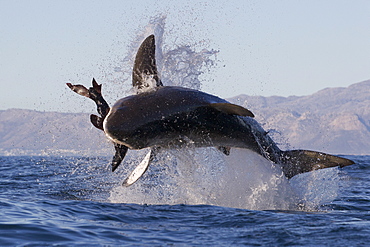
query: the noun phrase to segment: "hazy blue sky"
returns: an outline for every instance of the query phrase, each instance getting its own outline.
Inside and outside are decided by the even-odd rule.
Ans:
[[[0,78],[1,86],[0,109],[22,108],[52,111],[81,111],[81,103],[86,112],[86,106],[94,108],[92,102],[88,102],[71,93],[64,83],[68,81],[88,85],[93,76],[103,83],[105,74],[114,69],[119,61],[127,55],[129,43],[135,38],[135,33],[147,24],[152,16],[159,15],[167,15],[165,35],[190,43],[208,39],[207,48],[219,49],[218,66],[210,74],[215,80],[203,85],[203,90],[225,98],[242,94],[271,96],[308,95],[326,87],[347,86],[370,78],[370,0],[344,1],[337,0],[315,1],[250,1],[246,0],[212,1],[179,0],[171,1],[156,1],[150,0],[120,1],[64,1],[34,0],[30,1],[0,0]]]

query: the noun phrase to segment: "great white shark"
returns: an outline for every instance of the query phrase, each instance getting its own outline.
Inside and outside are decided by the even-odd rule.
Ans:
[[[251,150],[280,166],[285,176],[289,178],[302,173],[320,169],[339,166],[344,167],[355,163],[348,159],[320,152],[305,150],[281,150],[254,118],[254,114],[249,110],[241,106],[233,104],[216,96],[188,88],[173,86],[164,86],[159,78],[155,56],[155,40],[154,35],[150,35],[142,43],[138,50],[135,60],[132,75],[132,84],[137,93],[119,100],[110,108],[101,93],[101,86],[93,79],[92,86],[88,89],[82,85],[67,84],[74,92],[91,99],[96,103],[99,116],[91,115],[90,120],[94,126],[104,131],[106,136],[113,142],[116,151],[112,161],[112,171],[116,170],[121,163],[129,149],[136,150],[146,148],[151,148],[143,160],[134,170],[122,184],[128,186],[134,183],[144,174],[157,151],[162,148],[181,148],[189,145],[197,147],[216,147],[227,156],[230,152],[230,148],[242,148]]]

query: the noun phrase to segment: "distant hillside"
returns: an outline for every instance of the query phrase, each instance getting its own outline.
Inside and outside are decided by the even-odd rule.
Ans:
[[[257,119],[283,149],[308,149],[322,151],[337,154],[370,154],[370,80],[351,85],[346,88],[328,88],[311,95],[299,97],[295,96],[287,97],[274,96],[270,97],[239,95],[228,100],[236,103],[245,106],[255,114]],[[107,140],[102,132],[92,126],[89,120],[89,114],[78,114],[51,112],[44,112],[16,109],[0,111],[0,155],[41,155],[45,154],[60,155],[113,155],[114,150],[111,143]]]
[[[240,95],[229,100],[247,107],[256,115],[256,119],[263,125],[265,129],[272,129],[272,135],[283,147],[290,143],[290,148],[295,148],[319,150],[331,153],[344,154],[370,154],[370,80],[354,84],[346,88],[327,88],[308,96],[296,97],[298,96],[284,97],[274,96],[268,97]]]
[[[10,109],[5,111],[0,111],[0,155],[50,155],[48,154],[60,155],[64,154],[69,155],[90,155],[113,154],[113,148],[106,139],[103,133],[91,125],[89,118],[89,114],[78,114],[51,112],[41,112],[29,110],[14,109]]]

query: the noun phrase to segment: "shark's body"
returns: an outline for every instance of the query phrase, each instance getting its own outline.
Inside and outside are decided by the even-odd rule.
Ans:
[[[313,151],[302,150],[282,151],[278,147],[258,123],[253,119],[254,115],[248,110],[240,106],[232,104],[225,100],[215,96],[196,90],[180,87],[164,86],[159,79],[155,62],[155,49],[154,36],[150,35],[142,44],[138,51],[133,72],[133,85],[137,90],[138,94],[119,99],[111,109],[101,95],[101,87],[93,79],[93,86],[88,90],[84,86],[67,84],[71,89],[81,95],[91,98],[96,102],[100,117],[92,115],[91,120],[95,127],[103,130],[108,138],[114,142],[116,151],[112,164],[112,171],[116,169],[123,159],[128,149],[135,149],[152,148],[143,161],[125,181],[123,185],[131,185],[145,172],[154,156],[157,149],[162,148],[183,147],[190,144],[196,147],[204,147],[215,146],[227,155],[232,147],[249,149],[261,155],[267,159],[281,166],[285,176],[289,178],[301,173],[324,168],[338,166],[343,167],[354,163],[351,160]]]
[[[143,93],[124,98],[118,101],[111,109],[104,122],[104,130],[107,136],[115,142],[119,143],[133,149],[140,149],[148,147],[163,147],[184,146],[190,143],[197,147],[208,146],[220,146],[249,148],[255,150],[258,148],[257,143],[251,141],[253,136],[250,130],[245,126],[243,121],[235,114],[252,115],[249,111],[242,107],[231,104],[220,98],[195,90],[179,87],[159,87],[147,93]]]

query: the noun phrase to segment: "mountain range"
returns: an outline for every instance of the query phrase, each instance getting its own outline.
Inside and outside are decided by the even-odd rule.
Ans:
[[[347,87],[327,88],[319,91],[311,95],[298,97],[297,96],[283,97],[274,96],[268,97],[240,95],[229,100],[244,106],[252,110],[256,116],[256,120],[260,122],[265,129],[270,131],[275,141],[290,149],[307,149],[323,151],[336,154],[370,154],[370,79]]]
[[[253,112],[256,119],[278,144],[283,149],[306,149],[326,152],[334,154],[346,154],[365,155],[370,153],[370,79],[347,87],[327,88],[307,96],[295,96],[285,97],[273,96],[269,97],[241,95],[229,99],[228,101],[244,106]],[[88,113],[78,113],[42,112],[32,110],[16,109],[0,110],[0,155],[113,155],[114,151],[112,144],[105,138],[104,133],[91,125]]]

